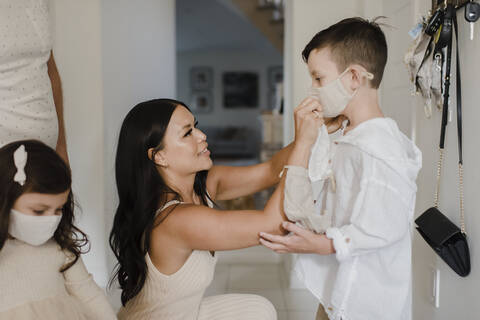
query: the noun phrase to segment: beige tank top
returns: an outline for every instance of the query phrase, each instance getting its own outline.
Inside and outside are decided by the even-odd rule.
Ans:
[[[118,314],[120,320],[126,319],[185,320],[192,320],[197,319],[199,309],[205,290],[210,284],[213,278],[217,257],[212,255],[209,251],[194,250],[181,268],[175,273],[170,275],[166,275],[160,272],[153,264],[148,253],[146,254],[145,258],[148,268],[146,281],[140,293],[128,302],[126,306],[121,308]],[[180,203],[179,201],[173,200],[164,205],[157,213],[172,205]]]

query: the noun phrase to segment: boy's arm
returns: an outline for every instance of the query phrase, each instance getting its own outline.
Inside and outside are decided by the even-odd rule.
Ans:
[[[322,185],[322,194],[325,184],[325,177],[331,165],[328,160],[330,151],[329,145],[330,141],[328,135],[327,129],[324,125],[320,130],[319,135],[315,144],[312,149],[300,149],[291,154],[286,169],[286,180],[284,192],[284,211],[289,220],[299,222],[303,226],[318,233],[323,232],[331,225],[331,216],[318,214],[316,212],[314,197],[312,190],[312,182],[310,178],[308,166],[310,161],[314,161],[314,174],[320,181],[316,182]],[[313,151],[313,156],[310,155]]]
[[[290,165],[285,168],[286,172],[286,181],[284,191],[284,211],[290,221],[301,221],[310,215],[314,214],[314,202],[311,184],[308,176],[308,172],[306,168],[299,166],[290,166]]]
[[[311,147],[299,145],[294,148],[287,161],[288,165],[284,169],[283,174],[286,174],[286,178],[284,192],[284,211],[288,219],[292,221],[300,222],[308,228],[311,228],[311,226],[304,224],[304,220],[309,216],[314,214],[314,205],[311,184],[308,175],[308,163],[310,155],[310,151]]]
[[[287,166],[286,181],[284,191],[284,211],[287,217],[291,221],[298,222],[304,227],[318,233],[323,233],[327,228],[331,226],[331,217],[328,215],[322,215],[316,213],[315,200],[313,197],[312,186],[311,182],[309,178],[307,169],[296,166]]]
[[[379,181],[369,179],[362,185],[354,206],[350,223],[341,227],[327,229],[326,236],[333,241],[337,259],[341,261],[345,260],[351,257],[369,253],[392,244],[400,240],[408,232],[410,223],[410,209],[399,192],[388,185]]]

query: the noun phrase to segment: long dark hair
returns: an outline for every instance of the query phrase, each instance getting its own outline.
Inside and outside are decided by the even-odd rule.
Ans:
[[[70,169],[57,153],[52,149],[40,141],[32,140],[24,140],[10,143],[0,149],[0,243],[0,251],[8,238],[8,232],[10,216],[10,212],[16,200],[24,193],[59,194],[64,192],[70,190],[67,200],[62,209],[62,217],[53,237],[62,249],[68,251],[74,255],[75,259],[61,267],[60,272],[64,272],[76,263],[81,254],[87,252],[82,248],[88,245],[87,235],[74,225],[74,200],[71,188],[71,173]],[[27,179],[23,186],[13,180],[17,170],[14,163],[13,153],[23,144],[27,153],[27,162],[25,167],[25,171]]]
[[[173,194],[175,199],[182,200],[179,194],[169,187],[158,172],[156,164],[148,156],[148,150],[153,147],[154,153],[163,149],[163,139],[172,115],[177,107],[183,107],[188,108],[184,103],[169,99],[157,99],[140,103],[133,108],[124,119],[120,132],[116,156],[115,172],[119,203],[114,219],[113,226],[110,236],[110,245],[118,261],[110,286],[116,277],[122,290],[121,299],[123,306],[141,291],[146,279],[147,271],[145,256],[149,249],[151,232],[154,226],[155,213],[159,208],[159,204],[165,203],[168,194]],[[194,190],[201,199],[206,206],[210,200],[206,188],[206,178],[209,171],[201,171],[196,174],[194,185]]]

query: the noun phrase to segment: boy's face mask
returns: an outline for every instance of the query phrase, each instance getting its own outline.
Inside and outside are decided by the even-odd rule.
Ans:
[[[9,233],[11,236],[17,239],[33,246],[40,246],[52,238],[61,220],[62,215],[44,216],[36,216],[28,215],[12,209],[10,214]]]
[[[311,87],[309,91],[310,96],[318,99],[323,108],[323,113],[325,118],[332,118],[336,117],[342,113],[345,109],[348,104],[354,96],[358,90],[357,88],[352,94],[349,94],[347,90],[342,83],[341,79],[350,69],[347,68],[344,72],[341,73],[337,79],[331,82],[324,86],[320,87]],[[369,80],[373,79],[373,74],[368,72],[364,72],[364,76]]]

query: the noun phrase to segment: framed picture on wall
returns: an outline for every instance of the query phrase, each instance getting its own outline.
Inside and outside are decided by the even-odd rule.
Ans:
[[[283,83],[283,66],[273,66],[268,68],[268,84],[269,90],[275,90],[277,83]]]
[[[213,69],[210,67],[192,67],[190,70],[190,85],[192,90],[204,90],[212,88],[213,84]]]
[[[225,72],[223,75],[223,102],[225,108],[258,108],[258,103],[259,90],[258,85],[258,74],[251,72]]]
[[[210,113],[213,109],[213,99],[212,94],[210,91],[204,90],[199,90],[197,91],[192,91],[191,97],[190,100],[190,107],[193,114],[200,113]]]

